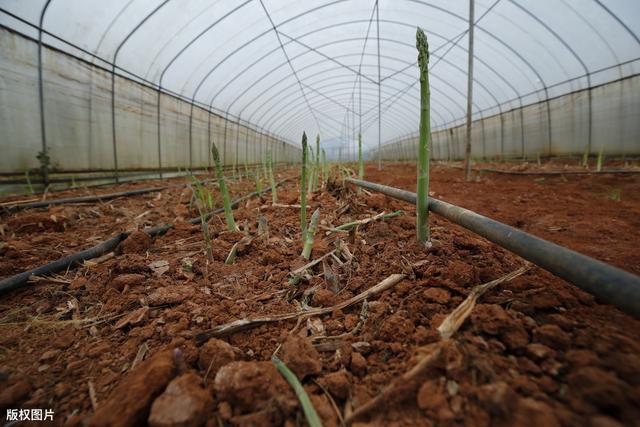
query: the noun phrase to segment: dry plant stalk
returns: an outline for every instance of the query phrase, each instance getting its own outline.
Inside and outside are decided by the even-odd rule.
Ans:
[[[310,338],[317,350],[334,351],[339,348],[344,338],[355,336],[362,328],[369,316],[369,307],[366,299],[362,302],[362,307],[359,316],[358,323],[351,330],[338,335],[327,336],[325,335],[320,335]]]
[[[238,242],[236,242],[232,247],[224,263],[228,265],[236,263],[235,262],[235,261],[237,253]]]
[[[215,327],[209,330],[196,335],[196,342],[203,342],[211,338],[224,336],[260,325],[260,324],[276,322],[293,319],[298,319],[303,320],[309,317],[322,315],[330,313],[334,311],[343,309],[359,302],[392,287],[407,277],[405,274],[392,274],[371,288],[343,302],[330,307],[313,309],[305,311],[300,311],[270,316],[240,319],[221,325]]]
[[[141,362],[142,362],[145,356],[149,349],[147,342],[143,342],[140,346],[136,355],[131,365],[130,371],[131,370],[132,370]]]
[[[88,383],[88,387],[90,399],[92,406],[92,408],[94,412],[97,410],[98,406],[98,402],[97,400],[95,388],[93,382],[89,380]]]
[[[438,360],[445,346],[450,343],[447,341],[440,341],[423,347],[425,355],[421,357],[416,365],[408,371],[397,377],[376,396],[361,406],[355,409],[349,416],[345,418],[345,422],[348,426],[355,420],[365,414],[377,408],[383,407],[384,402],[393,397],[399,386],[404,385],[410,382],[416,377],[426,370],[433,363]]]
[[[307,269],[308,269],[323,261],[326,258],[335,254],[336,250],[335,249],[330,252],[290,272],[289,283],[290,285],[294,285],[298,284],[304,275]]]
[[[374,216],[359,220],[357,220],[347,223],[341,225],[335,228],[329,230],[330,232],[347,230],[355,226],[360,225],[364,225],[377,220],[382,219],[386,219],[405,214],[403,210],[399,210],[394,212],[388,213],[382,212]]]
[[[323,269],[323,275],[326,283],[329,289],[335,294],[340,290],[340,281],[338,272],[335,271],[332,265],[331,265],[325,260],[322,261]]]
[[[264,205],[261,209],[264,207],[264,209],[266,209],[270,207],[279,208],[287,208],[300,209],[302,205],[298,204],[285,204],[277,203],[273,203],[270,205]],[[308,210],[309,206],[307,206]]]
[[[225,261],[225,264],[234,264],[235,262],[238,251],[242,252],[246,247],[252,243],[253,239],[251,236],[244,236],[237,242],[233,245]]]
[[[398,389],[414,380],[436,361],[437,361],[445,349],[453,343],[448,339],[454,335],[471,312],[477,300],[483,293],[501,283],[511,280],[527,271],[529,265],[525,266],[491,282],[474,287],[469,295],[442,323],[438,329],[441,335],[441,340],[418,349],[418,362],[410,369],[394,380],[375,397],[353,411],[345,420],[346,425],[351,424],[354,420],[375,409],[382,407],[384,403],[395,395]]]
[[[258,220],[258,223],[257,236],[262,238],[262,240],[266,243],[270,242],[269,241],[269,227],[267,218],[261,215]]]
[[[314,379],[313,383],[320,388],[328,399],[334,411],[335,412],[340,424],[340,426],[344,427],[345,426],[344,419],[340,410],[333,397],[325,387]]]
[[[529,266],[525,265],[517,270],[490,282],[474,287],[464,301],[452,312],[446,317],[437,329],[439,332],[442,340],[446,340],[453,336],[471,313],[479,297],[483,295],[487,291],[504,282],[509,281],[521,275],[528,270]]]

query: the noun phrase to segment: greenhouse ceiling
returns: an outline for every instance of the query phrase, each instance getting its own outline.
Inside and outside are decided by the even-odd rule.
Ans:
[[[429,38],[431,57],[432,128],[441,129],[465,123],[467,95],[468,44],[470,8],[468,0],[335,0],[329,1],[223,0],[1,0],[0,24],[72,55],[173,94],[224,115],[239,118],[291,141],[298,141],[302,131],[350,145],[361,128],[365,148],[416,132],[419,118],[419,101],[415,41],[416,26],[422,27]],[[640,71],[640,0],[475,0],[473,66],[473,118],[485,117],[525,105],[632,75]]]

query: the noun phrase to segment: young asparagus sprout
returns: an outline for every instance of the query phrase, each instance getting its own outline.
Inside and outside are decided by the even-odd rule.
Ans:
[[[267,172],[272,194],[272,203],[275,204],[278,202],[277,195],[276,185],[273,171],[272,154],[270,150],[267,153]]]
[[[326,152],[324,149],[321,150],[322,154],[322,160],[323,166],[322,164],[323,174],[322,176],[323,180],[323,185],[325,188],[328,180],[329,170],[329,169],[327,161]]]
[[[256,190],[257,193],[260,194],[262,193],[262,182],[260,177],[259,174],[255,173],[253,177],[254,179]]]
[[[193,193],[196,200],[200,200],[205,210],[205,213],[213,210],[214,201],[213,198],[213,194],[209,190],[204,187],[203,182],[199,180],[194,176],[190,174],[192,181],[194,188],[195,186],[195,190]]]
[[[215,144],[213,142],[211,150],[216,168],[218,183],[222,197],[225,214],[227,225],[228,231],[236,231],[237,229],[231,207],[230,199],[223,172],[218,150]]]
[[[427,38],[423,31],[418,26],[416,34],[416,45],[418,52],[418,63],[420,70],[420,88],[421,100],[419,134],[417,177],[417,240],[428,246],[430,245],[430,232],[428,222],[429,167],[430,112],[430,95],[428,69],[429,55]]]
[[[268,157],[267,159],[268,153],[262,158],[261,162],[262,170],[263,177],[267,180],[268,180]],[[257,166],[256,171],[257,174],[259,172],[259,168]]]
[[[27,169],[25,172],[25,177],[28,189],[31,194],[35,194],[35,192],[30,179],[29,171]]]
[[[193,185],[190,187],[192,191],[196,206],[198,210],[200,218],[200,222],[208,260],[213,261],[211,240],[208,227],[207,214],[213,207],[213,197],[210,191],[207,190],[198,179],[191,175]]]
[[[306,207],[307,185],[307,137],[305,132],[303,132],[302,139],[302,162],[301,167],[300,190],[300,203],[301,207],[300,214],[300,220],[302,235],[304,236],[306,229]]]
[[[586,148],[583,154],[582,165],[582,167],[587,168],[588,168],[589,148]]]
[[[603,148],[601,147],[598,153],[597,164],[596,168],[597,172],[601,172],[602,168],[603,160]]]
[[[313,212],[310,222],[309,227],[304,235],[304,245],[302,255],[305,259],[309,260],[313,246],[314,240],[314,236],[317,230],[320,214],[320,209],[318,208]]]

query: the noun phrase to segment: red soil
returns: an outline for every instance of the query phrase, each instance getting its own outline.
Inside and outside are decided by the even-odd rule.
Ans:
[[[311,210],[321,208],[321,226],[311,258],[317,258],[333,249],[336,235],[325,233],[328,228],[385,211],[406,210],[406,215],[361,226],[356,236],[340,235],[355,258],[344,266],[331,259],[314,267],[310,278],[293,287],[287,282],[288,272],[302,264],[298,211],[288,207],[271,207],[270,197],[250,200],[234,212],[238,223],[247,232],[255,235],[260,215],[268,222],[268,239],[256,238],[239,253],[235,265],[223,264],[230,249],[244,234],[226,232],[223,214],[210,220],[214,261],[206,261],[200,228],[184,221],[197,215],[188,190],[179,188],[91,205],[69,205],[3,215],[0,276],[6,277],[93,245],[121,231],[137,230],[167,222],[178,222],[166,235],[152,238],[138,231],[115,254],[2,297],[0,304],[0,408],[54,408],[56,425],[186,425],[295,425],[303,419],[296,396],[269,360],[274,351],[299,377],[325,425],[340,425],[334,407],[343,415],[361,406],[414,365],[427,345],[440,340],[436,328],[476,285],[501,277],[525,264],[522,259],[434,215],[430,218],[434,247],[429,252],[414,242],[414,207],[378,194],[356,193],[334,185],[310,198]],[[537,267],[514,279],[486,293],[435,364],[357,422],[373,425],[637,425],[640,415],[640,323]],[[640,235],[640,176],[605,175],[537,177],[484,174],[477,182],[465,183],[459,170],[437,165],[431,173],[434,195],[640,275],[640,260],[636,240]],[[363,292],[393,273],[410,273],[408,278],[368,301],[300,322],[292,320],[264,324],[200,344],[195,334],[237,319],[294,312],[305,306],[332,306]],[[389,164],[380,172],[368,165],[366,179],[413,190],[415,186],[415,167]],[[297,203],[297,184],[292,180],[278,191],[280,203]],[[231,185],[235,196],[253,190],[249,182]],[[325,267],[338,279],[325,282]],[[622,196],[620,202],[610,199],[614,190]],[[129,183],[103,192],[130,188]],[[425,260],[411,271],[407,265]]]

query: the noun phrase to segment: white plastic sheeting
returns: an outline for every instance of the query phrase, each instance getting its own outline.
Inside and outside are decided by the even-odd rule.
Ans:
[[[207,112],[200,108],[191,109],[191,105],[183,100],[163,93],[161,100],[160,121],[161,128],[160,157],[158,153],[157,110],[158,95],[157,90],[123,77],[116,77],[115,85],[118,95],[115,99],[115,113],[118,135],[119,170],[171,168],[199,168],[211,166],[209,138],[218,145],[223,162],[228,165],[260,162],[269,150],[276,162],[289,162],[297,160],[299,149],[263,132]],[[43,49],[44,107],[49,152],[54,170],[114,170],[114,159],[112,144],[111,101],[111,73],[107,71],[55,50]],[[36,156],[42,150],[40,129],[37,78],[37,42],[0,28],[0,126],[3,130],[2,143],[6,155],[0,157],[0,171],[7,173],[20,173],[40,166]],[[192,127],[192,149],[190,154],[188,141],[190,122]]]
[[[638,75],[579,91],[474,121],[472,125],[471,157],[478,159],[496,159],[523,158],[534,159],[538,157],[595,154],[601,151],[606,155],[620,156],[640,154],[640,126],[638,122],[640,115],[640,77]],[[464,124],[432,133],[432,158],[436,160],[463,160],[465,148]],[[382,145],[381,156],[383,160],[398,160],[415,159],[417,154],[418,134],[414,133]],[[369,155],[377,159],[379,153],[376,147]],[[591,102],[591,114],[588,108]],[[589,132],[593,135],[590,141]]]
[[[352,145],[360,128],[366,148],[414,133],[418,122],[418,94],[415,40],[415,26],[421,26],[429,37],[431,57],[432,129],[436,131],[457,127],[465,121],[468,0],[117,0],[3,0],[0,4],[0,24],[37,39],[42,23],[42,42],[107,69],[100,84],[103,91],[110,91],[108,70],[203,106],[241,119],[297,145],[302,131]],[[524,137],[524,143],[539,144],[545,120],[536,116],[538,107],[562,108],[543,102],[637,74],[640,67],[640,1],[628,0],[476,0],[473,116],[475,120],[517,114],[523,106],[525,129],[536,136]],[[202,150],[199,111],[188,103],[175,108],[174,116],[188,115],[192,136],[192,163]],[[116,127],[128,144],[137,145],[123,109],[117,114]],[[116,79],[116,103],[124,107],[130,94],[124,80]],[[587,102],[587,120],[594,120],[606,113],[606,104]],[[160,135],[184,152],[183,130],[166,134],[163,128]],[[144,98],[142,114],[151,113],[154,101],[152,89],[137,98]],[[145,163],[139,151],[117,157],[136,166]],[[107,112],[93,118],[92,127],[111,127]],[[26,99],[31,114],[17,123],[38,123],[37,109]],[[153,119],[134,134],[153,138]],[[584,132],[584,116],[580,114],[572,133]],[[24,144],[38,143],[36,135],[10,142]],[[59,71],[65,76],[78,73],[65,63]],[[51,136],[51,147],[61,146],[63,136]],[[108,141],[95,142],[95,150],[107,150]],[[47,105],[44,118],[56,113]],[[531,147],[523,151],[540,151],[541,147]],[[588,132],[588,140],[600,138]],[[3,103],[3,111],[12,108]],[[77,132],[74,137],[86,138]]]

